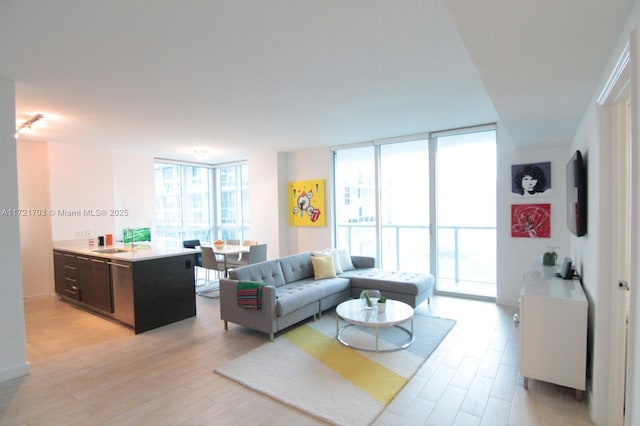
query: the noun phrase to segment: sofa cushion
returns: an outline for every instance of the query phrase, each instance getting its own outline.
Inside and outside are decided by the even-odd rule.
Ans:
[[[311,258],[314,274],[314,279],[317,280],[331,278],[336,278],[336,273],[334,259],[330,256],[312,256]]]
[[[341,265],[339,254],[337,249],[326,248],[328,249],[312,252],[312,258],[318,256],[331,256],[333,259],[334,268],[337,274],[344,272]]]
[[[342,272],[345,272],[350,271],[355,269],[355,266],[353,265],[351,257],[347,251],[348,250],[342,249],[338,249],[337,251],[339,260],[341,265]]]
[[[411,295],[417,295],[433,287],[434,281],[434,277],[429,274],[412,273],[393,271],[387,271],[376,268],[369,268],[367,269],[358,269],[341,274],[340,277],[349,277],[351,281],[351,287],[364,289],[369,288],[380,290],[384,296],[385,291],[400,293]]]
[[[318,303],[320,299],[339,292],[350,289],[349,279],[337,277],[323,280],[315,280],[312,278],[296,281],[276,288],[276,312],[278,317],[284,316],[311,303]]]
[[[280,258],[279,260],[285,282],[290,283],[303,279],[312,278],[314,275],[311,259],[311,252],[306,252],[304,253],[296,254]]]
[[[229,272],[229,277],[234,280],[245,281],[263,282],[277,287],[285,284],[285,280],[278,260],[273,260],[250,265],[235,269],[231,269]]]

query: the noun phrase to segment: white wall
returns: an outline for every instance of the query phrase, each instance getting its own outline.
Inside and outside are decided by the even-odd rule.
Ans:
[[[52,241],[61,241],[93,237],[115,231],[115,221],[113,216],[105,215],[96,215],[114,208],[114,168],[111,151],[81,145],[58,143],[49,143],[49,156],[51,208],[56,214],[51,218],[52,224]],[[61,211],[78,212],[78,216],[62,216]]]
[[[281,172],[286,166],[286,157],[282,154],[275,152],[268,152],[264,153],[254,153],[248,159],[249,203],[250,239],[263,243],[267,243],[267,259],[273,259],[288,254],[286,242],[282,240],[281,229],[281,217],[283,213],[281,184],[280,179]]]
[[[508,305],[517,306],[522,282],[522,274],[541,265],[541,257],[548,247],[559,247],[559,260],[570,255],[569,234],[566,224],[566,214],[565,195],[566,191],[565,168],[570,156],[568,146],[560,147],[551,147],[524,150],[515,148],[508,132],[498,123],[497,134],[498,154],[497,237],[497,303]],[[551,161],[551,195],[527,200],[511,196],[511,165]],[[511,238],[511,204],[546,203],[551,204],[551,238]]]
[[[2,297],[0,297],[0,382],[24,375],[29,373],[30,369],[27,361],[26,350],[26,344],[20,251],[19,221],[17,216],[0,216],[0,260]],[[18,209],[16,142],[14,138],[15,122],[15,90],[13,81],[0,78],[0,182],[2,182],[2,191],[0,191],[0,209]]]
[[[19,207],[36,214],[20,216],[20,236],[23,277],[23,291],[25,297],[30,297],[53,294],[54,290],[51,229],[50,201],[49,190],[49,172],[48,145],[44,142],[37,142],[20,139],[17,144],[17,160]],[[35,269],[32,265],[39,265]]]
[[[608,256],[612,245],[608,233],[613,219],[609,201],[611,194],[616,189],[611,187],[612,166],[609,147],[609,138],[602,134],[600,114],[605,113],[596,106],[596,100],[630,38],[630,32],[640,27],[640,6],[637,2],[625,27],[621,32],[619,40],[602,75],[600,85],[594,89],[594,95],[571,145],[571,149],[580,149],[586,156],[588,175],[588,234],[582,238],[572,238],[572,255],[583,278],[583,284],[589,300],[589,338],[591,355],[589,389],[590,408],[592,420],[597,424],[610,424],[610,419],[616,417],[611,413],[614,408],[609,399],[613,392],[610,376],[611,363],[613,302],[617,289],[611,277],[611,262]],[[640,352],[640,327],[638,323],[638,307],[640,303],[640,293],[637,289],[640,276],[632,277],[630,329],[635,335],[630,336],[631,353],[632,357],[629,361],[627,376],[630,402],[627,406],[625,424],[635,425],[640,423],[640,376],[637,372]],[[632,65],[632,110],[635,114],[636,122],[640,124],[640,107],[637,96],[637,83],[640,79],[636,60]],[[636,168],[640,163],[640,154],[636,144],[633,148]],[[640,203],[636,198],[633,214],[637,219],[640,210]],[[640,51],[636,50],[631,54],[637,59]],[[632,230],[632,235],[638,235],[636,218],[636,229]],[[636,196],[640,196],[640,190],[635,186]],[[636,259],[634,263],[639,264],[640,259]]]
[[[155,234],[155,195],[154,172],[154,157],[147,155],[113,152],[113,169],[111,173],[113,177],[113,192],[114,200],[113,205],[118,215],[114,217],[114,228],[103,233],[114,233],[114,241],[122,239],[123,235],[123,229],[128,228],[150,227],[152,231],[152,241]]]
[[[288,154],[287,181],[282,183],[286,194],[289,181],[325,179],[326,204],[325,208],[326,218],[326,225],[322,227],[296,227],[288,225],[288,205],[286,197],[282,200],[284,224],[288,229],[288,243],[290,250],[288,254],[307,251],[318,250],[335,246],[332,242],[332,230],[334,218],[333,213],[333,203],[332,154],[328,148],[294,152]]]

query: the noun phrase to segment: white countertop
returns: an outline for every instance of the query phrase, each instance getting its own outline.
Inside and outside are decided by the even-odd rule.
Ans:
[[[169,248],[141,243],[136,243],[135,248],[132,250],[129,244],[125,246],[121,244],[106,246],[72,245],[58,245],[54,244],[53,249],[82,255],[105,258],[111,260],[132,262],[148,260],[166,257],[170,257],[187,254],[199,253],[200,249],[176,248]],[[102,253],[95,250],[112,249],[114,248],[127,250],[127,251],[115,253]]]
[[[541,271],[531,271],[523,274],[523,286],[521,290],[521,295],[524,294],[536,297],[569,301],[582,302],[586,302],[587,300],[579,280],[575,279],[566,280],[550,274],[548,269]]]

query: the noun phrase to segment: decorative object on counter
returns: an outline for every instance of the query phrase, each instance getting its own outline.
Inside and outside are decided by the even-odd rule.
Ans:
[[[380,313],[384,313],[386,310],[386,298],[382,295],[381,295],[377,303],[378,312]]]
[[[105,240],[104,236],[98,236],[98,246],[104,246],[105,244]]]
[[[105,242],[107,246],[113,245],[113,235],[111,234],[105,234]]]
[[[557,252],[556,251],[549,248],[550,250],[546,251],[543,255],[542,262],[544,266],[555,266],[557,262],[558,256]]]
[[[123,243],[130,243],[149,242],[151,241],[150,228],[146,227],[147,228],[125,228],[123,231]]]
[[[215,240],[214,243],[213,242],[215,248],[220,249],[224,248],[226,243],[225,242],[224,240]]]
[[[381,295],[380,290],[370,289],[364,289],[360,295],[360,299],[362,302],[363,309],[372,309],[377,302]]]

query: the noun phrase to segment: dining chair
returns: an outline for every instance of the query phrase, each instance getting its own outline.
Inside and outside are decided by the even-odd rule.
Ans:
[[[240,264],[244,265],[247,264],[246,258],[246,254],[240,253],[235,258],[229,261],[228,259],[228,262],[236,264]],[[253,246],[258,244],[258,242],[254,240],[244,240],[243,244],[241,245],[246,246]],[[236,245],[239,245],[239,240],[234,240],[232,241],[237,241]],[[230,244],[232,243],[227,243]],[[244,260],[243,258],[244,255]]]
[[[258,244],[250,246],[249,252],[242,257],[239,261],[227,261],[227,268],[230,269],[238,268],[239,267],[266,261],[267,253],[267,243],[263,244]]]
[[[198,272],[201,267],[202,269],[202,253],[197,253],[194,268],[194,278],[197,286],[200,286],[204,284],[198,284],[199,281],[198,276]],[[191,240],[183,240],[183,248],[187,248],[194,249],[200,247],[201,244],[199,239],[195,239]]]
[[[184,240],[183,243],[183,248],[189,248],[194,249],[200,246],[201,244],[199,239],[194,239],[192,240]],[[196,261],[196,265],[194,266],[201,266],[202,264],[202,258],[201,254],[198,254]]]
[[[213,248],[209,246],[201,246],[202,256],[202,267],[206,269],[206,279],[207,283],[211,282],[210,277],[210,272],[215,271],[217,279],[213,281],[219,281],[221,277],[226,276],[227,268],[226,262],[223,258],[219,259],[215,254]]]

